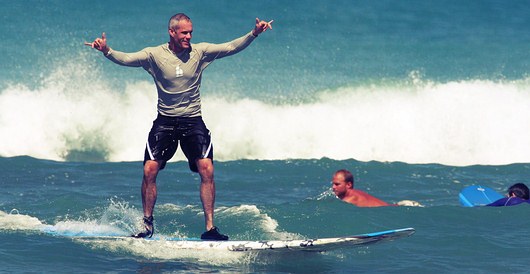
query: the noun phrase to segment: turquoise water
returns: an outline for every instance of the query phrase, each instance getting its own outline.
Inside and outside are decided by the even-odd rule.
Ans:
[[[40,233],[42,226],[49,225],[59,230],[76,232],[126,235],[135,231],[142,215],[139,189],[141,162],[99,163],[55,162],[24,157],[0,158],[0,166],[3,171],[0,220],[2,245],[2,269],[8,272],[134,272],[160,273],[211,271],[215,272],[346,273],[356,272],[397,273],[521,273],[526,271],[526,260],[530,243],[525,236],[529,225],[528,205],[502,208],[467,208],[459,206],[458,193],[465,185],[483,183],[502,193],[513,182],[526,181],[530,173],[528,164],[459,167],[430,164],[423,165],[399,163],[363,162],[352,160],[279,160],[272,161],[242,160],[216,163],[217,182],[216,225],[233,239],[247,240],[334,237],[379,231],[395,228],[414,227],[417,232],[411,237],[369,246],[343,249],[322,253],[308,253],[304,252],[247,254],[241,253],[184,251],[171,249],[162,243],[157,244],[104,241],[78,241]],[[203,217],[198,195],[198,178],[186,170],[186,162],[170,163],[159,179],[159,195],[155,216],[158,235],[181,237],[198,237],[203,229]],[[411,199],[419,202],[426,207],[357,208],[335,198],[329,189],[332,170],[348,167],[357,177],[356,186],[388,202]]]
[[[462,208],[458,203],[458,191],[469,184],[485,184],[502,193],[514,182],[528,183],[530,156],[530,89],[528,53],[530,9],[525,1],[270,1],[266,3],[223,1],[176,2],[172,1],[11,1],[2,4],[0,87],[0,206],[1,270],[7,272],[295,272],[464,273],[525,272],[530,243],[526,238],[528,207],[496,208]],[[141,216],[140,190],[141,164],[146,135],[155,116],[156,91],[149,75],[141,69],[119,67],[102,57],[100,53],[82,45],[105,32],[110,46],[121,51],[133,51],[167,42],[167,18],[178,12],[185,12],[194,20],[194,42],[225,42],[251,30],[256,16],[266,20],[274,19],[273,30],[262,34],[245,52],[213,63],[204,74],[202,88],[203,116],[214,137],[217,187],[216,224],[233,239],[276,239],[343,236],[411,226],[418,230],[412,237],[382,244],[318,254],[310,253],[242,255],[175,251],[159,246],[125,246],[114,243],[82,242],[41,234],[37,228],[44,224],[82,231],[133,232]],[[158,232],[165,235],[195,237],[202,232],[203,220],[198,195],[199,178],[189,172],[181,152],[160,175],[156,219]],[[340,167],[350,169],[356,177],[356,187],[391,203],[410,198],[426,207],[357,208],[337,200],[329,190],[331,174]]]

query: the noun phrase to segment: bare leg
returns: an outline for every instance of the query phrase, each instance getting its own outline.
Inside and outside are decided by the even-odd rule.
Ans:
[[[159,169],[160,165],[157,161],[147,160],[144,166],[144,173],[143,177],[141,190],[142,196],[142,201],[144,216],[148,217],[152,216],[157,197],[156,179]]]
[[[156,178],[159,170],[160,164],[158,161],[147,160],[144,166],[144,173],[143,177],[141,190],[142,198],[142,203],[144,215],[143,221],[144,223],[145,229],[138,233],[130,236],[137,238],[143,238],[147,237],[151,238],[154,232],[153,220],[152,216],[157,197]]]
[[[208,158],[203,159],[198,159],[197,162],[198,170],[201,177],[200,196],[204,211],[206,231],[209,231],[214,225],[213,221],[214,215],[215,192],[214,171],[213,162]]]

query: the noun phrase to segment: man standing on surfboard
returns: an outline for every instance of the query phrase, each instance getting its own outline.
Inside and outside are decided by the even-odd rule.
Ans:
[[[153,77],[158,93],[158,115],[149,133],[144,158],[144,172],[141,189],[142,197],[144,230],[131,236],[141,238],[150,237],[154,234],[153,211],[157,196],[156,178],[159,171],[165,167],[167,161],[171,159],[177,150],[179,141],[183,151],[188,160],[191,171],[199,173],[201,178],[200,195],[205,217],[206,232],[201,235],[201,239],[210,240],[228,240],[228,236],[220,234],[213,221],[215,193],[213,158],[213,151],[210,134],[202,119],[201,112],[200,87],[203,70],[214,60],[235,54],[243,50],[260,34],[270,28],[273,21],[268,22],[257,19],[253,30],[241,37],[229,42],[221,44],[201,43],[195,44],[191,43],[193,28],[191,19],[183,13],[178,13],[171,17],[168,25],[169,43],[147,48],[135,53],[126,53],[111,49],[107,44],[105,32],[101,38],[96,38],[93,42],[85,44],[102,52],[106,58],[119,65],[135,67],[142,67]]]
[[[332,179],[332,189],[336,196],[343,201],[353,204],[359,207],[369,207],[392,206],[417,206],[422,207],[422,205],[415,201],[407,200],[400,201],[395,204],[390,204],[371,195],[365,192],[360,190],[354,189],[354,178],[352,174],[348,170],[342,169],[335,172]]]

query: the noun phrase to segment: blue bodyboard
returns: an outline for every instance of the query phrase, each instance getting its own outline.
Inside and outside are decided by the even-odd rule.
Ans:
[[[472,185],[467,187],[466,187],[461,191],[459,195],[459,199],[461,204],[466,207],[483,206],[491,203],[499,199],[504,198],[504,196],[500,194],[491,188],[479,185]]]

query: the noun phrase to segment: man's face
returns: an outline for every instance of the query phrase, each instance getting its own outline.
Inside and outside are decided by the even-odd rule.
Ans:
[[[342,199],[345,196],[348,189],[351,188],[351,184],[345,182],[343,174],[339,173],[333,176],[332,181],[332,189],[336,196]]]
[[[176,49],[182,50],[190,48],[190,43],[192,36],[193,29],[192,22],[186,20],[182,20],[178,22],[178,26],[173,30],[170,29],[169,32],[174,45],[175,45]]]

